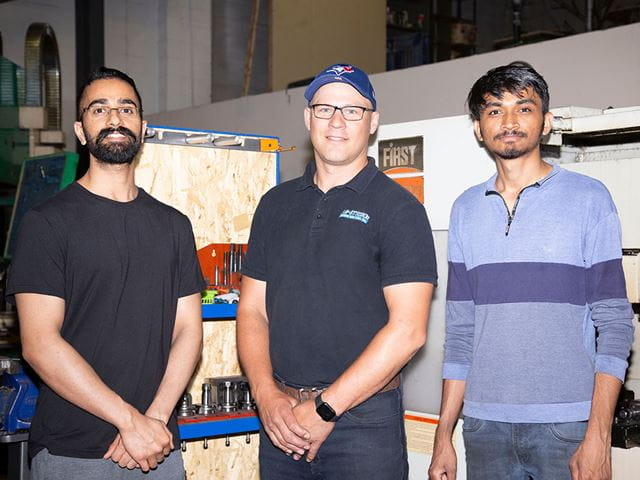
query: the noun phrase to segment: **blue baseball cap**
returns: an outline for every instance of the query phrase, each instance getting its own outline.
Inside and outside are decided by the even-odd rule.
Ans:
[[[322,70],[307,87],[304,93],[304,97],[310,102],[317,91],[326,84],[338,82],[347,83],[357,90],[360,94],[371,102],[373,110],[377,108],[374,89],[366,73],[355,66],[347,64],[334,64]]]

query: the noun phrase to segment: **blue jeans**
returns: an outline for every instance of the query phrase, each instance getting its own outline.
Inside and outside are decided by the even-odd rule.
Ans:
[[[322,445],[315,460],[308,464],[305,459],[295,461],[274,446],[264,431],[260,431],[260,480],[406,480],[408,476],[408,469],[401,388],[378,394],[342,415],[332,432]]]
[[[569,461],[586,434],[587,422],[545,423],[507,423],[484,420],[464,416],[463,433],[466,453],[467,473],[468,480],[528,480],[571,480]]]

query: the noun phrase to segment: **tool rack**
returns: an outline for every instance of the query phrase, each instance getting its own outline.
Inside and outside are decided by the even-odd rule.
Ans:
[[[240,434],[253,433],[259,431],[260,421],[255,411],[242,411],[223,414],[199,415],[192,417],[177,418],[181,440],[187,441]],[[232,319],[236,318],[237,304],[202,304],[202,317],[204,321],[220,319]]]
[[[155,198],[177,209],[191,220],[199,261],[210,286],[217,286],[219,281],[231,288],[236,287],[235,278],[224,280],[224,262],[215,255],[224,255],[223,245],[244,245],[248,243],[252,218],[260,199],[265,192],[279,183],[278,169],[280,146],[277,138],[268,136],[205,130],[197,130],[155,125],[148,129],[142,154],[136,169],[136,183]],[[179,418],[180,434],[186,442],[187,449],[183,456],[188,480],[216,478],[222,470],[235,478],[258,479],[258,441],[255,437],[259,427],[259,420],[255,414],[240,417],[218,412],[212,415]],[[235,321],[237,304],[202,304],[203,332],[203,356],[186,390],[195,399],[202,395],[201,388],[208,378],[241,375],[235,343]],[[213,246],[220,249],[213,255],[216,259],[203,263]],[[247,445],[242,438],[245,434],[256,439]],[[232,274],[237,271],[227,266],[226,271]],[[216,265],[221,277],[216,279]]]

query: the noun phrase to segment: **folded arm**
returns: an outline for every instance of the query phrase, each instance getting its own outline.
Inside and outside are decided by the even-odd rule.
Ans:
[[[202,348],[202,334],[201,301],[200,294],[197,293],[178,299],[177,311],[168,363],[162,380],[153,401],[145,413],[146,416],[160,420],[166,424],[185,389],[193,373],[201,354]],[[131,457],[122,438],[119,434],[114,440],[105,454],[103,458],[112,460],[122,466],[130,469],[141,466]],[[166,448],[163,453],[167,455],[170,451]],[[159,457],[158,462],[164,459]],[[171,448],[175,446],[172,441]]]
[[[23,356],[45,383],[62,398],[115,426],[127,444],[130,454],[144,471],[156,467],[158,459],[163,457],[165,450],[171,446],[171,435],[162,421],[144,416],[107,386],[87,362],[60,334],[65,311],[64,299],[53,296],[29,293],[21,293],[15,295],[20,323],[22,350]]]
[[[269,350],[269,333],[266,309],[266,282],[254,279],[245,275],[242,281],[242,292],[237,314],[237,344],[240,361],[244,372],[247,376],[256,402],[263,427],[274,445],[289,454],[303,455],[309,447],[309,434],[298,422],[294,416],[293,409],[297,404],[297,400],[283,393],[277,386],[274,380]]]
[[[415,354],[425,344],[430,303],[434,286],[430,283],[416,282],[386,286],[383,291],[389,312],[389,319],[386,325],[379,331],[352,365],[331,385],[323,392],[322,397],[339,415],[365,401],[383,388]],[[334,424],[323,421],[315,411],[315,403],[311,400],[303,403],[294,410],[299,421],[311,434],[311,447],[307,455],[307,461],[312,461],[321,445],[331,432]]]
[[[179,298],[177,307],[176,318],[167,367],[165,373],[152,403],[147,410],[146,414],[159,419],[166,423],[169,419],[184,391],[200,358],[202,350],[202,307],[200,294],[196,293],[185,297]]]

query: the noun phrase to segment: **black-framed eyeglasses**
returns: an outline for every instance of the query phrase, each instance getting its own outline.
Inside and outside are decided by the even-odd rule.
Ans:
[[[362,119],[366,111],[375,111],[372,109],[360,106],[353,106],[349,105],[341,107],[327,104],[315,104],[308,107],[312,110],[314,116],[319,119],[323,119],[327,120],[332,118],[336,111],[339,110],[346,121],[358,121]]]
[[[115,110],[121,118],[133,118],[138,116],[138,107],[134,105],[130,104],[114,107],[109,107],[104,105],[97,104],[91,105],[82,109],[82,114],[88,113],[91,118],[98,119],[104,118],[111,114],[111,112]]]

